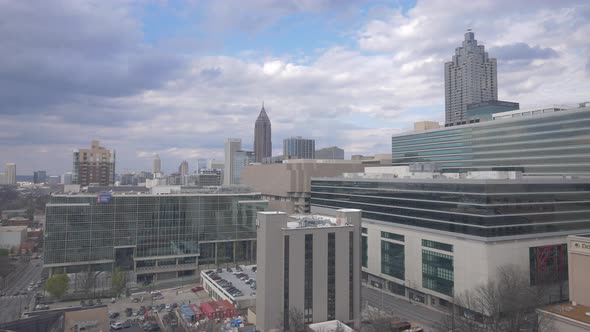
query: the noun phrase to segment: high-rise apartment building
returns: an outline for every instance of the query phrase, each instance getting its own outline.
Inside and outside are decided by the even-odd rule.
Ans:
[[[498,98],[497,73],[497,66],[496,59],[489,58],[484,46],[478,44],[473,32],[468,31],[465,36],[462,46],[455,49],[455,54],[450,62],[445,63],[445,121],[447,124],[454,123],[462,123],[465,119],[465,113],[468,104],[497,100]]]
[[[283,156],[284,160],[291,159],[315,159],[315,140],[311,139],[302,138],[301,136],[294,137],[283,139]]]
[[[323,148],[315,151],[315,158],[317,159],[332,160],[343,160],[344,158],[344,150],[336,146],[332,146],[332,147]]]
[[[254,146],[255,162],[263,162],[264,158],[272,157],[271,123],[263,105],[259,115],[255,123]]]
[[[257,327],[260,331],[289,330],[289,315],[294,312],[302,312],[305,324],[336,320],[352,324],[358,329],[360,325],[361,247],[361,211],[350,209],[337,210],[337,217],[303,216],[289,217],[283,212],[258,212],[257,247],[257,293],[256,297]]]
[[[91,142],[91,149],[81,149],[73,152],[73,183],[83,186],[94,184],[102,186],[110,186],[114,184],[115,180],[115,150],[110,151],[99,145],[99,141],[95,140]]]
[[[5,165],[4,180],[4,184],[12,185],[16,184],[16,164],[14,163],[6,163]]]
[[[153,172],[154,174],[159,173],[161,173],[161,160],[158,153],[156,155],[153,161]]]
[[[225,157],[224,166],[224,178],[223,185],[230,185],[235,184],[234,182],[236,178],[235,173],[235,157],[237,151],[241,150],[241,139],[237,138],[229,138],[225,140],[224,147],[224,159]]]
[[[33,175],[33,182],[36,184],[45,183],[47,175],[46,176],[46,171],[35,171]]]
[[[185,160],[183,160],[179,166],[178,171],[178,172],[181,176],[185,176],[189,174],[189,166],[187,161]]]

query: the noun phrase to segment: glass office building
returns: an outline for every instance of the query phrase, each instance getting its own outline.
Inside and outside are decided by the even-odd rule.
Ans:
[[[360,177],[316,178],[311,181],[311,206],[333,209],[350,208],[362,210],[363,219],[375,220],[390,224],[424,228],[449,233],[461,234],[484,238],[497,238],[511,236],[523,237],[546,233],[572,233],[577,231],[590,229],[590,180],[575,179],[567,180],[529,178],[508,180],[448,179],[379,179]]]
[[[392,166],[409,165],[415,163],[435,163],[437,169],[446,172],[456,172],[502,170],[517,170],[529,175],[553,175],[590,176],[590,104],[582,104],[581,107],[558,111],[540,110],[512,114],[507,119],[497,114],[493,115],[496,120],[459,126],[392,136]]]
[[[122,193],[118,194],[107,194],[53,195],[46,207],[46,219],[44,240],[45,266],[56,272],[76,273],[89,267],[98,271],[111,271],[116,267],[136,273],[138,282],[195,275],[201,265],[241,262],[255,262],[256,213],[265,209],[268,203],[260,199],[260,193],[212,193],[159,195]]]

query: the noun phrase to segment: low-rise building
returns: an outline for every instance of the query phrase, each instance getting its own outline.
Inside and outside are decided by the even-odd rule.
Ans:
[[[27,237],[27,226],[0,226],[0,248],[9,249],[15,249],[19,250],[22,244],[26,241]]]
[[[263,164],[251,165],[242,172],[242,184],[246,185],[261,193],[262,198],[269,201],[269,210],[276,210],[285,212],[289,214],[298,213],[310,213],[310,207],[309,201],[310,197],[310,179],[313,177],[325,177],[338,176],[344,173],[353,172],[362,172],[364,168],[360,161],[322,160],[286,160],[281,163],[271,164]]]

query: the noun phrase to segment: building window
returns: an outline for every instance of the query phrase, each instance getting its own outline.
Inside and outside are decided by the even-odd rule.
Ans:
[[[386,241],[381,241],[381,272],[387,275],[403,280],[405,279],[405,260],[404,245],[399,244]]]
[[[443,243],[429,240],[424,240],[423,238],[422,242],[422,246],[440,250],[451,252],[453,252],[453,245]]]
[[[567,244],[555,244],[557,245],[552,245],[529,248],[530,264],[530,281],[531,285],[540,285],[550,283],[558,283],[568,281],[568,265]]]
[[[366,227],[362,227],[362,234],[368,234],[368,229]]]
[[[398,241],[400,242],[404,242],[405,239],[404,235],[397,234],[388,232],[383,232],[382,230],[381,235],[382,236],[380,237],[385,238]]]
[[[313,234],[305,234],[305,252],[304,275],[304,323],[313,323]]]
[[[349,320],[353,320],[354,312],[354,255],[354,235],[352,231],[349,234]]]
[[[284,277],[283,290],[284,294],[283,313],[283,323],[286,331],[289,326],[289,268],[289,237],[287,234],[284,238]]]
[[[367,267],[368,265],[368,237],[366,236],[362,236],[362,265],[363,267]]]
[[[328,233],[328,248],[327,285],[327,314],[328,320],[334,320],[335,318],[335,268],[335,233]]]
[[[449,296],[453,296],[454,278],[453,256],[448,255],[423,249],[422,252],[422,271],[423,287]]]

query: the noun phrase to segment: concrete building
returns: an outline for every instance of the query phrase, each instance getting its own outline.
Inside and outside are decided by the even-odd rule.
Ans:
[[[470,172],[460,176],[454,173],[411,172],[408,167],[405,172],[385,174],[360,174],[334,178],[312,178],[311,199],[312,213],[335,214],[339,208],[354,208],[363,210],[363,269],[365,281],[372,287],[428,305],[447,307],[453,298],[453,293],[460,294],[493,279],[499,267],[512,264],[523,267],[530,276],[531,284],[558,285],[566,280],[567,262],[557,258],[566,251],[566,235],[590,230],[590,222],[585,211],[590,211],[590,179],[575,179],[524,177],[518,172]],[[551,287],[553,299],[565,298],[567,294]],[[556,253],[549,256],[545,252]]]
[[[225,263],[235,264],[239,263],[254,264],[256,232],[255,215],[266,208],[267,202],[262,200],[259,193],[224,188],[212,189],[197,189],[185,194],[180,187],[180,192],[169,194],[154,194],[126,192],[109,194],[53,194],[46,206],[44,249],[44,267],[49,268],[51,273],[77,273],[90,267],[94,270],[110,272],[117,267],[130,273],[130,282],[158,281],[185,277],[198,278],[200,269]]]
[[[33,183],[38,184],[44,183],[46,182],[46,178],[47,176],[46,171],[35,171],[33,175]]]
[[[522,171],[524,176],[590,176],[590,149],[587,144],[588,140],[587,134],[590,129],[590,102],[572,106],[553,107],[536,110],[522,110],[493,114],[494,120],[460,126],[404,133],[392,136],[392,166],[401,166],[422,163],[432,164],[436,169],[446,172],[464,173],[470,171],[517,170]]]
[[[99,145],[99,141],[96,140],[92,141],[90,149],[80,149],[73,152],[73,175],[72,182],[75,184],[79,184],[84,187],[93,184],[104,186],[109,186],[114,184],[115,180],[115,150],[111,151]]]
[[[353,173],[362,172],[365,167],[358,161],[316,160],[286,160],[282,163],[251,165],[242,172],[242,179],[241,183],[250,187],[256,191],[262,193],[262,198],[269,201],[269,209],[285,212],[289,214],[298,213],[310,213],[310,181],[312,177],[327,177],[338,176],[344,173],[353,172]]]
[[[11,249],[19,249],[24,242],[26,241],[27,237],[27,226],[0,226],[0,248]]]
[[[498,113],[513,111],[519,109],[519,103],[504,101],[494,100],[492,101],[488,101],[470,104],[469,103],[466,107],[464,120],[468,123],[474,123],[493,120],[493,114]],[[446,126],[453,125],[453,123],[450,123]]]
[[[414,125],[414,130],[417,131],[422,131],[440,128],[441,126],[438,122],[434,121],[422,121],[418,122],[415,122]]]
[[[62,174],[60,179],[62,184],[67,185],[71,185],[72,183],[73,173],[71,172],[67,172],[63,174]]]
[[[444,67],[445,75],[445,123],[462,123],[465,119],[465,113],[467,105],[487,101],[493,101],[498,99],[497,72],[497,66],[496,59],[489,58],[484,46],[478,44],[473,32],[468,31],[465,36],[462,46],[455,49],[455,54],[450,62],[445,63]]]
[[[299,216],[289,218],[286,214],[279,212],[258,212],[257,251],[258,266],[257,275],[256,316],[257,328],[262,331],[271,331],[288,327],[289,313],[295,310],[302,312],[305,324],[336,320],[354,325],[356,329],[360,328],[360,306],[361,266],[360,255],[361,211],[352,209],[340,209],[335,218],[312,216]]]
[[[237,138],[227,138],[224,144],[224,179],[223,184],[227,186],[234,184],[236,184],[232,182],[235,181],[235,158],[236,152],[242,149],[241,139]]]
[[[254,145],[255,162],[262,163],[264,158],[272,157],[272,148],[271,127],[271,123],[266,112],[263,104],[259,115],[255,122]]]
[[[284,160],[293,159],[315,159],[315,140],[302,138],[301,136],[294,137],[283,139],[283,156]]]
[[[161,160],[158,153],[156,155],[153,161],[153,174],[162,173],[161,164]]]
[[[17,183],[16,180],[16,164],[14,163],[6,163],[5,165],[4,180],[4,184],[13,185]]]
[[[178,172],[181,176],[185,176],[189,174],[189,166],[187,161],[185,160],[183,160],[179,166],[178,171]]]
[[[220,169],[202,169],[197,176],[196,184],[200,186],[221,186],[223,181],[223,171]]]
[[[590,289],[588,286],[588,276],[590,273],[590,234],[581,234],[568,236],[567,241],[567,247],[568,251],[567,256],[568,263],[569,287],[570,301],[568,302],[548,306],[539,311],[544,321],[549,320],[551,325],[552,331],[559,332],[582,332],[590,330]]]
[[[239,150],[235,152],[234,157],[234,162],[232,178],[231,185],[237,185],[242,184],[241,176],[244,169],[249,165],[255,161],[255,156],[253,151],[247,151]]]
[[[391,154],[376,154],[372,156],[356,155],[352,155],[351,160],[355,161],[359,161],[367,167],[368,167],[391,166],[392,156]]]
[[[330,160],[343,160],[344,158],[344,150],[336,146],[332,146],[332,147],[323,148],[315,151],[315,158],[317,159]]]

